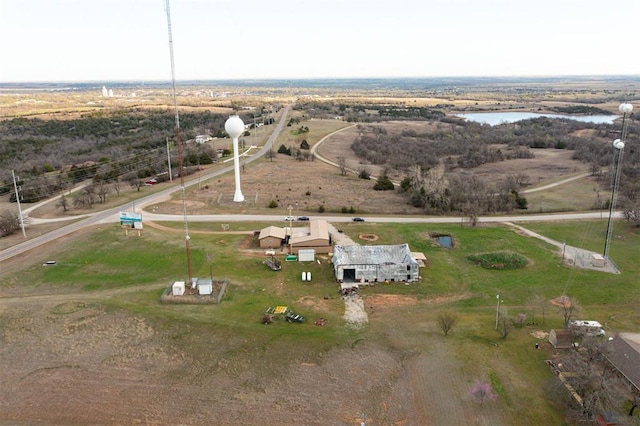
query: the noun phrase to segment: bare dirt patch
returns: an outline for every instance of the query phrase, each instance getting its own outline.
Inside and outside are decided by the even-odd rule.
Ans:
[[[401,295],[383,294],[377,294],[373,295],[367,295],[365,298],[366,307],[380,309],[414,305],[418,303],[417,298],[414,296]]]
[[[371,234],[367,233],[368,234],[359,234],[359,238],[363,240],[370,241],[376,241],[380,238],[375,234]]]

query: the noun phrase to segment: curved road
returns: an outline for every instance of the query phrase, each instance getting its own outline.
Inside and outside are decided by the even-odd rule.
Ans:
[[[0,262],[28,251],[42,245],[86,227],[99,223],[119,222],[119,212],[128,208],[130,203],[119,206],[89,215],[76,222],[64,226],[50,232],[28,240],[4,250],[0,251]],[[594,219],[601,218],[602,212],[589,212],[585,213],[576,213],[506,216],[486,216],[477,218],[479,222],[520,222]],[[282,217],[278,215],[235,215],[188,215],[188,222],[205,222],[216,221],[231,222],[254,221],[281,221]],[[386,217],[366,216],[367,221],[385,223],[458,223],[467,219],[459,216],[453,217]],[[245,163],[249,163],[261,157],[270,149],[284,126],[290,108],[289,104],[283,110],[277,125],[265,144],[254,154],[246,157]],[[175,185],[135,201],[141,208],[165,200],[173,193],[181,189],[181,185]],[[144,219],[154,221],[181,221],[185,218],[181,215],[157,214],[145,212]],[[316,153],[317,147],[329,137],[352,126],[347,126],[324,137],[312,147],[312,151],[318,159],[339,168],[339,165],[321,156]],[[233,166],[228,166],[206,174],[201,179],[209,179],[234,171]],[[329,222],[350,222],[352,218],[341,216],[323,216],[323,219]],[[557,185],[577,179],[583,176],[576,176],[541,188],[527,191],[530,192]],[[197,184],[200,180],[193,180],[184,184],[185,188]],[[615,212],[614,217],[619,218],[623,217],[622,212]],[[24,211],[31,211],[40,205],[36,205]],[[52,219],[47,221],[56,221],[60,219]],[[35,223],[39,220],[31,219]]]

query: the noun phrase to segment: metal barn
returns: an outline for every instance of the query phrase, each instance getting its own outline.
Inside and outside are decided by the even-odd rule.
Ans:
[[[332,260],[333,264],[335,277],[338,282],[353,282],[357,283],[374,282],[414,282],[419,280],[419,265],[409,248],[408,243],[398,245],[387,245],[365,246],[358,245],[348,246],[335,246]]]

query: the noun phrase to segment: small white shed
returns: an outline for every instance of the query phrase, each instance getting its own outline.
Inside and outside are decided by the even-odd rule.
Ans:
[[[175,296],[179,296],[184,295],[185,291],[185,282],[183,281],[177,281],[173,283],[172,288],[172,295]]]
[[[198,294],[201,295],[211,295],[213,291],[212,279],[198,279],[197,284],[198,290]]]
[[[599,254],[595,253],[593,253],[591,257],[591,262],[594,267],[604,267],[605,265],[605,260],[603,256]]]

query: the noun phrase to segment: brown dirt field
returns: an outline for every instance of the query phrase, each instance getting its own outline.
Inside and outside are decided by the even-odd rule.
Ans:
[[[394,191],[373,191],[374,181],[358,179],[355,175],[341,176],[337,169],[318,160],[302,162],[285,155],[279,154],[273,161],[262,161],[249,165],[241,175],[241,188],[246,201],[239,205],[233,202],[234,188],[234,176],[229,174],[212,181],[205,181],[200,185],[201,189],[188,189],[189,205],[189,214],[242,213],[283,214],[288,215],[287,207],[291,205],[294,209],[291,214],[317,217],[319,207],[323,205],[327,214],[341,213],[343,207],[353,207],[358,214],[372,213],[385,214],[419,214],[420,210],[410,206],[404,196]],[[171,201],[152,207],[154,213],[175,214],[182,214],[182,201],[175,196]],[[268,207],[271,200],[275,200],[279,207],[274,209]]]
[[[10,367],[0,370],[2,408],[0,420],[6,422],[43,422],[47,424],[184,424],[254,425],[276,423],[284,425],[354,425],[360,423],[359,413],[365,413],[369,424],[405,425],[440,424],[509,424],[499,411],[479,410],[468,394],[468,383],[450,346],[436,342],[426,350],[395,350],[364,340],[348,349],[333,349],[319,360],[307,360],[302,354],[283,375],[264,374],[244,367],[242,361],[226,357],[222,348],[233,344],[210,332],[204,340],[195,329],[186,347],[178,337],[190,331],[174,326],[161,326],[136,315],[107,309],[98,301],[92,301],[81,295],[52,295],[33,298],[4,299],[0,305],[3,322],[0,357]],[[416,304],[415,298],[385,295],[367,296],[367,305],[396,309]],[[323,310],[324,301],[307,298],[297,301],[313,309]],[[104,291],[99,298],[107,297],[115,291]]]

